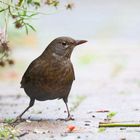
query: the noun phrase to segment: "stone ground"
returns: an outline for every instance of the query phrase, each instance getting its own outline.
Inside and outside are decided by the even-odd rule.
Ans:
[[[59,118],[64,118],[67,116],[66,109],[64,104],[61,100],[57,100],[41,102],[36,101],[35,105],[22,117],[27,121],[22,122],[15,126],[16,130],[20,131],[21,134],[25,134],[18,139],[25,140],[35,140],[39,139],[44,140],[48,139],[53,140],[74,140],[78,139],[85,140],[128,140],[140,140],[140,127],[127,127],[129,128],[120,127],[101,129],[99,127],[99,122],[103,122],[107,117],[109,113],[108,111],[117,113],[111,118],[111,122],[112,121],[124,123],[139,123],[140,119],[140,78],[139,74],[140,70],[139,61],[139,55],[140,51],[138,47],[134,48],[128,48],[130,49],[122,48],[117,50],[113,50],[109,53],[99,54],[100,50],[95,50],[97,55],[101,56],[102,54],[102,58],[92,61],[92,63],[84,66],[80,66],[75,63],[76,79],[70,94],[69,101],[69,105],[71,112],[75,119],[74,121],[68,121],[68,122],[57,120]],[[2,121],[6,118],[14,118],[23,111],[28,104],[29,98],[25,94],[23,90],[19,88],[19,84],[15,83],[16,82],[10,83],[1,82],[0,87],[0,116],[1,126],[3,125]],[[68,126],[75,125],[75,129],[71,132],[69,131]]]

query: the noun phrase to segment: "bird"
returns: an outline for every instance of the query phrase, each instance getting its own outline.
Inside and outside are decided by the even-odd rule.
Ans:
[[[73,65],[70,58],[73,51],[75,47],[79,45],[88,42],[85,40],[76,40],[70,37],[63,36],[55,39],[48,45],[41,55],[31,62],[24,74],[23,74],[21,82],[21,88],[23,88],[26,94],[29,96],[30,100],[28,107],[18,116],[17,115],[17,120],[21,119],[21,118],[26,111],[34,105],[35,101],[35,100],[42,101],[57,99],[62,99],[64,102],[66,106],[68,117],[64,120],[71,120],[73,119],[71,115],[67,104],[68,102],[68,98],[73,82],[75,79],[75,75]]]

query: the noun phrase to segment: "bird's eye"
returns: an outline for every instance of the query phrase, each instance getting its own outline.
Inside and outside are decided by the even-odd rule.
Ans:
[[[66,42],[62,42],[62,45],[65,46],[66,44]]]

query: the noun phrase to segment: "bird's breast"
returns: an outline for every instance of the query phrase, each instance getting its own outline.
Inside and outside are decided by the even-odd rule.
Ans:
[[[62,64],[57,65],[54,64],[50,66],[50,68],[45,70],[43,74],[45,76],[41,76],[39,81],[42,81],[38,83],[40,83],[39,88],[43,91],[45,95],[42,96],[45,96],[46,95],[46,97],[50,99],[51,98],[61,98],[67,95],[67,93],[68,95],[70,90],[74,79],[73,70],[71,67],[72,66],[68,64],[62,65]],[[47,94],[45,94],[46,92]]]
[[[46,82],[52,83],[56,82],[59,86],[60,83],[61,85],[64,84],[68,84],[72,82],[70,81],[73,81],[74,76],[73,69],[71,63],[65,62],[61,63],[54,63],[50,64],[49,68],[46,68],[44,71],[44,77],[47,81]]]
[[[32,72],[32,75],[29,74],[29,70],[25,75],[24,78],[26,82],[26,84],[24,84],[24,88],[26,92],[30,97],[34,97],[35,99],[42,100],[53,99],[58,98],[62,98],[68,95],[72,85],[74,78],[74,73],[73,68],[71,62],[67,61],[62,61],[64,62],[58,61],[49,61],[45,62],[40,61],[36,68],[35,66]]]

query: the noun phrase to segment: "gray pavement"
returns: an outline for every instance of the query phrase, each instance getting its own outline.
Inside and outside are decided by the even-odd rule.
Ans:
[[[93,58],[91,62],[87,64],[77,61],[84,53],[87,54],[92,50],[79,54],[74,54],[73,58],[77,58],[77,60],[73,60],[75,69],[76,76],[76,80],[72,88],[69,99],[69,105],[71,112],[75,119],[74,121],[68,121],[68,122],[57,120],[59,118],[65,118],[67,115],[65,106],[62,100],[58,100],[39,102],[37,101],[33,107],[22,117],[28,121],[19,123],[14,129],[20,132],[20,134],[26,134],[17,139],[26,140],[35,140],[39,139],[44,140],[48,139],[57,140],[70,140],[80,139],[83,140],[126,140],[140,140],[140,127],[126,128],[107,128],[101,132],[101,129],[98,128],[99,122],[103,122],[107,117],[108,112],[98,112],[104,110],[117,113],[111,119],[111,121],[119,122],[124,123],[139,123],[140,119],[140,102],[140,77],[139,73],[140,69],[139,62],[139,55],[140,51],[139,47],[128,48],[122,47],[118,47],[117,51],[112,50],[112,48],[106,48],[102,54],[100,46],[96,52],[98,59]],[[25,94],[23,89],[18,88],[21,86],[19,85],[21,74],[19,78],[14,82],[4,82],[4,81],[0,83],[0,116],[1,126],[3,125],[2,120],[12,118],[14,118],[24,110],[27,106],[29,102],[29,98]],[[70,125],[74,125],[76,129],[71,132],[69,132],[68,128]],[[25,68],[20,72],[23,73]]]
[[[59,100],[48,101],[42,102],[36,102],[34,107],[33,107],[25,114],[23,118],[27,119],[30,117],[28,121],[18,124],[15,128],[22,133],[28,132],[27,134],[19,138],[22,140],[27,140],[29,139],[34,140],[39,139],[43,140],[50,139],[56,140],[63,139],[70,139],[76,140],[74,139],[90,140],[94,139],[95,140],[102,140],[106,139],[111,140],[139,140],[140,136],[140,127],[128,128],[107,128],[102,133],[98,127],[100,121],[102,123],[107,116],[108,112],[96,112],[102,110],[107,110],[111,112],[116,112],[116,116],[112,117],[112,121],[118,122],[139,123],[140,119],[140,106],[139,102],[140,98],[139,91],[140,91],[139,84],[132,80],[138,77],[136,77],[126,82],[126,78],[129,79],[129,77],[124,78],[120,78],[118,83],[118,79],[110,81],[105,84],[98,85],[98,87],[92,87],[92,85],[89,86],[89,90],[87,90],[87,93],[81,91],[75,87],[77,83],[74,86],[71,92],[69,100],[69,105],[71,109],[71,112],[74,116],[75,120],[67,122],[57,120],[57,118],[65,118],[67,114],[66,115],[65,109],[66,111],[63,101]],[[15,118],[28,104],[29,100],[22,89],[19,89],[17,85],[15,86],[13,85],[10,89],[12,90],[8,90],[3,86],[6,92],[1,93],[0,100],[1,107],[0,109],[1,115],[0,113],[0,118]],[[67,127],[70,125],[73,125],[77,128],[73,131],[69,132]],[[76,89],[77,93],[73,91]]]

